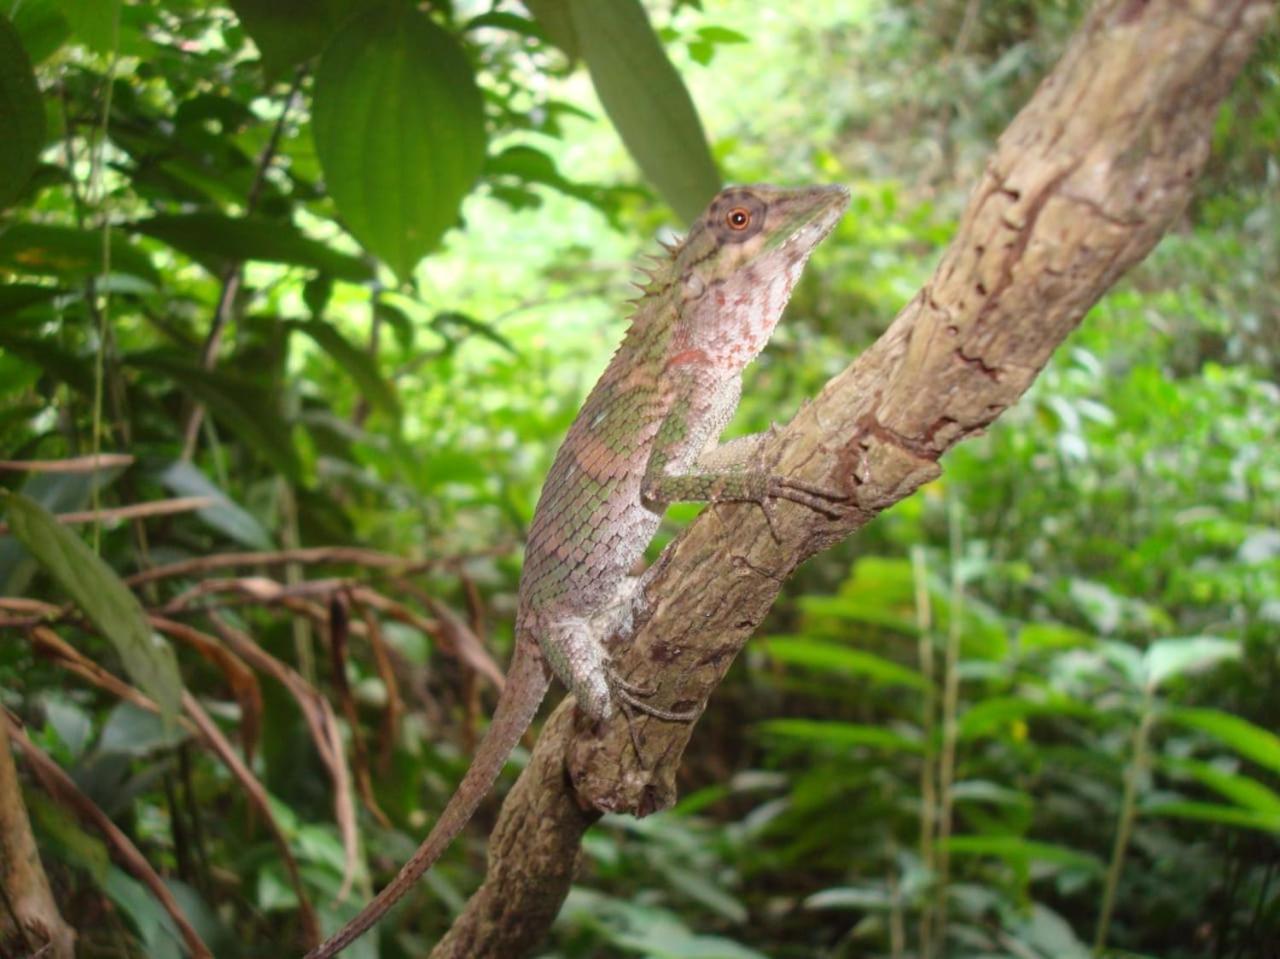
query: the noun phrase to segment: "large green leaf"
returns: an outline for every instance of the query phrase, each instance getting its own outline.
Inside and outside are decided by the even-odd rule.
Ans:
[[[573,24],[569,0],[523,0],[525,7],[533,14],[549,40],[563,51],[571,61],[576,60],[579,54],[578,42]]]
[[[5,208],[21,195],[36,168],[45,133],[45,116],[31,62],[14,25],[0,14],[0,209]]]
[[[855,649],[841,643],[812,639],[800,636],[779,636],[766,638],[762,644],[773,658],[784,663],[806,667],[815,671],[844,677],[853,676],[865,677],[878,684],[904,686],[919,689],[927,685],[918,673],[899,664],[862,650]]]
[[[1261,728],[1238,716],[1208,708],[1181,708],[1168,711],[1164,717],[1182,726],[1199,730],[1212,736],[1259,765],[1280,773],[1280,737],[1268,730]]]
[[[323,169],[327,188],[350,232],[404,279],[458,217],[461,200],[470,191],[482,168],[485,146],[483,104],[470,65],[455,39],[423,14],[400,2],[370,10],[351,20],[324,52],[316,77],[312,126],[317,154]]]
[[[230,0],[230,5],[260,50],[266,73],[273,78],[280,78],[295,66],[308,60],[320,53],[342,20],[355,7],[354,0]]]
[[[166,641],[150,629],[140,604],[110,568],[76,535],[33,500],[21,494],[5,491],[0,496],[5,505],[11,531],[116,649],[126,671],[136,684],[159,705],[166,722],[172,722],[179,708],[183,689],[174,652]]]
[[[1223,804],[1188,800],[1159,800],[1146,803],[1141,807],[1142,816],[1167,816],[1255,830],[1270,834],[1280,834],[1280,815]]]
[[[1100,874],[1103,870],[1101,862],[1094,856],[1064,846],[1007,835],[957,835],[949,838],[943,845],[954,855],[968,855],[991,856],[1015,863],[1022,863],[1034,861],[1081,869]]]
[[[865,724],[797,719],[781,719],[762,722],[759,727],[764,733],[826,746],[844,748],[864,746],[913,752],[923,752],[923,744],[920,740],[886,728]]]
[[[712,157],[692,99],[654,32],[639,0],[564,0],[569,4],[576,40],[604,108],[637,165],[686,224],[694,220],[721,186],[721,178]],[[548,23],[539,12],[540,23]]]
[[[74,35],[96,53],[109,53],[116,49],[119,39],[119,19],[123,0],[58,0],[58,4]]]
[[[1241,647],[1238,641],[1206,636],[1157,640],[1148,647],[1143,656],[1143,664],[1146,680],[1146,688],[1153,691],[1168,679],[1174,676],[1206,670],[1224,659],[1240,659]]]
[[[177,497],[212,497],[216,502],[212,505],[198,510],[197,515],[206,523],[241,544],[253,549],[270,550],[276,545],[263,525],[250,513],[229,497],[190,462],[175,461],[164,468],[158,475],[159,481]]]
[[[103,264],[102,231],[32,223],[16,223],[0,231],[0,276],[5,273],[39,275],[74,279],[100,274]],[[131,244],[125,234],[113,229],[110,235],[110,269],[112,273],[124,273],[158,285],[159,276],[146,253]]]
[[[276,469],[295,483],[300,479],[301,467],[288,424],[276,412],[277,405],[268,391],[250,380],[222,371],[212,371],[178,357],[158,352],[126,355],[124,362],[128,365],[164,374],[182,390],[206,405],[215,418],[239,437]]]
[[[291,223],[259,217],[230,217],[215,213],[192,213],[177,215],[162,215],[134,224],[132,229],[161,240],[190,256],[212,271],[218,272],[231,262],[255,260],[289,264],[313,268],[353,282],[361,282],[371,278],[372,272],[367,264],[358,257],[336,251],[316,240],[306,237]]]
[[[400,402],[394,387],[381,374],[374,359],[368,354],[354,346],[331,325],[319,319],[289,321],[289,328],[306,334],[349,374],[363,397],[376,409],[398,422],[401,414]]]

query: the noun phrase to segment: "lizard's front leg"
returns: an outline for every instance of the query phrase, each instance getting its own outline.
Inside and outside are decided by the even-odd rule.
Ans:
[[[797,503],[831,518],[840,516],[833,504],[847,500],[847,495],[775,473],[762,461],[762,451],[772,431],[738,438],[705,450],[688,470],[677,470],[655,449],[645,476],[643,494],[647,501],[663,505],[679,501],[718,502],[741,501],[754,503],[762,510],[775,540],[779,539],[775,523],[774,502],[780,498]]]

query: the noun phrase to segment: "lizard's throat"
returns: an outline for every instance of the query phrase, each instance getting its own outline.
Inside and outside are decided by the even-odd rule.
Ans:
[[[718,316],[716,325],[719,333],[713,340],[708,351],[717,363],[743,368],[763,351],[769,341],[787,303],[804,264],[799,260],[777,270],[754,270],[734,289],[725,290],[717,299]]]

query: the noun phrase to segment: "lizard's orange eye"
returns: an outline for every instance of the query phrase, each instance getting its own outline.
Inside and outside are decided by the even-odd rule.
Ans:
[[[742,207],[736,207],[727,212],[725,221],[729,228],[738,231],[744,230],[750,225],[751,219],[751,215],[750,211]]]

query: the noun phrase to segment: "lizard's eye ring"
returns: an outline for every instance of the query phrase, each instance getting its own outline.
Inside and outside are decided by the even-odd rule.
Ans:
[[[729,228],[736,231],[742,231],[747,229],[751,222],[751,213],[746,207],[735,207],[726,213],[725,222]]]

